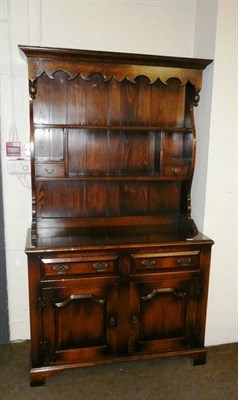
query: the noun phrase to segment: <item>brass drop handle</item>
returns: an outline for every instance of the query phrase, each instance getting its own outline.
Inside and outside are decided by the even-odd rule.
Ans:
[[[189,266],[192,260],[192,259],[188,257],[183,257],[185,258],[181,258],[177,259],[177,263],[181,266]]]
[[[69,266],[65,264],[58,264],[53,266],[53,270],[57,272],[59,274],[64,274],[69,268]]]
[[[111,326],[116,326],[116,318],[114,317],[110,317],[108,320],[108,325]]]
[[[182,170],[180,169],[182,168],[175,167],[171,169],[173,170],[171,171],[175,174],[173,175],[177,175],[180,174]]]
[[[53,167],[51,170],[51,171],[46,168],[45,167],[45,172],[48,174],[53,174],[55,170],[54,169]]]
[[[146,260],[142,260],[141,263],[145,268],[153,268],[155,264],[155,260],[151,259],[144,259]]]
[[[92,265],[94,269],[98,272],[103,272],[107,269],[108,265],[108,263],[104,262],[97,262]]]
[[[133,324],[137,324],[138,323],[138,319],[136,315],[132,315],[131,320],[131,321]]]

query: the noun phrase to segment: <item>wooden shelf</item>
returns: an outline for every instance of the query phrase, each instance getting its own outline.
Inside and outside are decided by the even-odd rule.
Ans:
[[[77,176],[71,177],[66,176],[68,177],[57,177],[57,181],[89,181],[93,182],[98,181],[104,182],[106,181],[110,182],[117,181],[129,181],[133,182],[156,181],[158,182],[163,181],[169,181],[188,180],[188,177],[180,176],[182,177],[176,176],[172,177],[160,176]],[[38,177],[37,176],[36,181],[56,181],[56,178],[52,177]]]
[[[146,131],[144,132],[151,131],[162,131],[169,132],[184,133],[188,133],[193,131],[191,127],[179,127],[173,126],[169,127],[165,126],[130,126],[126,125],[120,126],[107,125],[103,126],[91,125],[84,125],[62,124],[34,124],[34,128],[37,129],[70,129],[93,130],[100,130],[133,131]]]

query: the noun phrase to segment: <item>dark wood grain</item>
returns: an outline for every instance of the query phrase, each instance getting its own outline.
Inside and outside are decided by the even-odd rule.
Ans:
[[[196,137],[193,108],[198,99],[202,80],[202,71],[211,60],[185,59],[143,55],[28,47],[19,46],[28,58],[29,75],[32,181],[32,226],[27,243],[31,332],[31,386],[41,385],[49,376],[65,369],[131,359],[135,360],[176,355],[193,357],[194,364],[205,363],[204,339],[211,247],[214,242],[198,232],[191,215],[191,186],[195,163]]]

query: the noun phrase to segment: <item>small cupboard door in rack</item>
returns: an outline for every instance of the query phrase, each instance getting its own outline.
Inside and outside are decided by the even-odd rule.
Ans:
[[[74,282],[66,287],[46,287],[42,289],[42,298],[44,302],[44,309],[42,313],[43,319],[43,347],[48,350],[45,352],[44,363],[70,363],[101,359],[115,354],[117,349],[117,284],[108,283],[90,284],[85,285]]]
[[[165,278],[161,276],[152,281],[140,281],[131,283],[131,326],[130,349],[131,353],[156,353],[188,348],[192,346],[195,339],[197,302],[196,297],[196,289],[198,285],[198,277],[183,278],[185,277]]]
[[[42,129],[35,129],[34,136],[35,165],[35,178],[61,178],[65,177],[66,173],[66,150],[67,130],[60,128],[46,128]]]

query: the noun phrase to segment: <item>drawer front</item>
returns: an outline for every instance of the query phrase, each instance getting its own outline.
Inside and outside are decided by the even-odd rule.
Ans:
[[[165,165],[164,170],[164,175],[168,177],[184,177],[188,176],[189,172],[189,166],[188,164],[176,163],[169,163]]]
[[[194,251],[187,251],[163,253],[147,254],[135,254],[131,255],[131,273],[146,273],[156,271],[174,269],[184,269],[199,268],[200,254],[200,250]]]
[[[54,163],[49,164],[45,163],[43,164],[36,164],[35,167],[35,173],[36,177],[43,177],[47,178],[58,177],[64,177],[65,175],[65,171],[64,164]]]
[[[41,262],[42,272],[42,276],[46,279],[64,278],[69,278],[73,276],[96,275],[117,274],[118,270],[118,255],[113,256],[87,257],[69,258],[47,259],[42,258]]]

